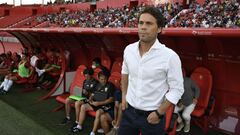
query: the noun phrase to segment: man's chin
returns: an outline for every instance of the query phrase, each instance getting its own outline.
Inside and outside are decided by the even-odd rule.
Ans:
[[[145,39],[147,38],[140,38],[140,41],[143,42],[147,42],[149,41]]]

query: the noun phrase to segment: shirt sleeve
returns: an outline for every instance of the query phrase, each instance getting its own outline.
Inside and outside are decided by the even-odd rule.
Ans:
[[[170,58],[169,61],[167,73],[167,81],[169,86],[169,90],[166,95],[167,100],[174,104],[177,104],[183,93],[184,93],[183,78],[182,74],[181,63],[180,59],[177,54],[174,53]]]
[[[129,74],[129,70],[128,70],[126,58],[127,58],[127,48],[125,48],[123,58],[122,69],[121,73],[124,74]]]
[[[114,97],[115,87],[113,84],[109,83],[109,90],[108,97]]]

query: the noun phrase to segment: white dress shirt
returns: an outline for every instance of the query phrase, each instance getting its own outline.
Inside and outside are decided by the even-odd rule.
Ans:
[[[122,68],[122,74],[127,74],[129,79],[127,91],[126,99],[129,104],[135,108],[147,111],[154,110],[158,109],[165,98],[172,103],[176,104],[181,97],[184,91],[183,84],[183,80],[181,66],[181,62],[178,55],[172,50],[166,47],[157,40],[156,40],[152,47],[141,57],[139,50],[139,41],[129,45],[125,48],[124,53],[124,58]]]

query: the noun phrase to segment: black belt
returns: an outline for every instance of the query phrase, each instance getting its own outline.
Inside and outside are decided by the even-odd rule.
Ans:
[[[134,108],[134,107],[129,104],[128,105],[128,106],[131,110],[132,108],[134,112],[140,115],[148,116],[148,115],[154,111],[155,110],[151,111],[146,111]]]

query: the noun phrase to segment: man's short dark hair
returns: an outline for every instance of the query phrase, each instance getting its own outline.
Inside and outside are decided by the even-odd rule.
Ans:
[[[144,14],[147,13],[153,16],[157,21],[158,28],[163,27],[164,27],[165,23],[165,19],[159,9],[155,7],[149,6],[150,7],[145,7],[143,11],[141,11],[140,15],[139,13],[138,21],[140,17],[143,13]]]
[[[83,71],[84,75],[86,74],[91,75],[95,74],[94,73],[94,72],[92,68],[87,68]]]
[[[104,70],[104,69],[98,73],[98,77],[102,76],[106,76],[104,77],[108,78],[110,77],[110,72],[108,70]]]
[[[101,65],[101,59],[98,57],[94,58],[93,61],[97,64]]]

